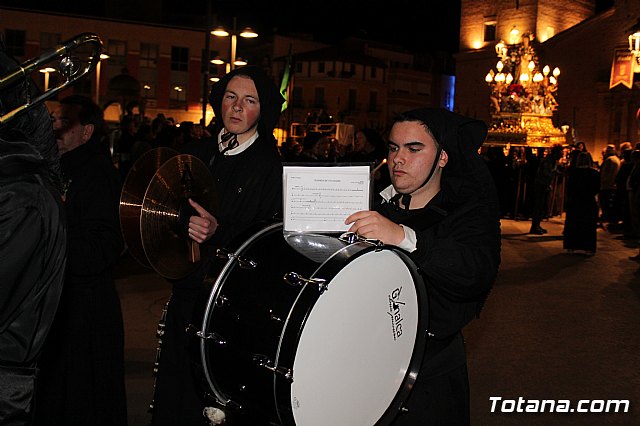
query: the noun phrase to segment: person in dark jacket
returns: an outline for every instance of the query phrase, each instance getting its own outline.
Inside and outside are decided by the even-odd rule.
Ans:
[[[39,358],[57,308],[63,284],[66,259],[66,229],[60,193],[60,168],[56,143],[48,112],[44,104],[36,105],[0,126],[0,424],[21,425],[32,425]],[[0,115],[4,116],[27,103],[29,93],[32,99],[37,97],[35,86],[29,84],[29,80],[21,79],[18,83],[6,86],[0,93]],[[0,45],[0,76],[19,69],[16,61],[4,52],[4,47]]]
[[[259,222],[272,220],[282,214],[282,166],[273,132],[284,100],[275,85],[260,67],[248,66],[233,70],[213,86],[209,101],[218,119],[213,134],[213,140],[206,142],[202,140],[184,146],[183,152],[194,155],[208,165],[213,176],[218,199],[216,212],[209,212],[193,200],[189,200],[197,215],[190,218],[188,233],[191,239],[200,243],[201,261],[193,273],[174,282],[172,295],[168,305],[155,388],[152,416],[152,425],[202,425],[204,420],[203,411],[206,403],[200,381],[204,380],[204,372],[193,368],[189,347],[191,338],[185,331],[208,296],[205,278],[210,271],[216,248],[224,248],[239,238],[253,225]]]
[[[111,160],[102,109],[88,98],[80,95],[72,95],[60,100],[60,104],[51,114],[60,155],[64,188],[64,204],[68,227],[68,257],[65,283],[58,311],[45,345],[41,361],[41,374],[38,387],[35,425],[91,425],[118,426],[127,424],[126,398],[124,376],[124,332],[120,301],[112,276],[112,271],[120,257],[124,246],[118,217],[121,188],[121,179]]]
[[[542,228],[541,223],[542,219],[546,216],[552,186],[554,178],[558,173],[557,168],[557,164],[562,155],[562,147],[559,145],[554,145],[546,156],[541,160],[536,173],[533,189],[533,208],[531,218],[531,226],[529,234],[542,235],[547,233],[546,229]]]
[[[398,415],[394,425],[451,424],[470,424],[469,389],[464,343],[461,331],[466,324],[479,315],[496,277],[500,262],[500,225],[498,196],[490,174],[478,151],[487,133],[486,124],[442,109],[424,108],[410,111],[400,115],[392,126],[389,138],[388,166],[393,184],[381,194],[385,201],[372,211],[360,211],[349,216],[344,223],[351,224],[350,232],[407,250],[423,275],[429,301],[429,326],[423,332],[428,336],[423,362],[409,398],[405,405],[406,411]]]
[[[588,153],[582,152],[577,156],[574,166],[568,175],[566,189],[566,216],[563,234],[563,248],[571,252],[578,250],[592,256],[596,252],[599,208],[596,198],[600,189],[601,178],[597,170],[593,168],[591,157]]]

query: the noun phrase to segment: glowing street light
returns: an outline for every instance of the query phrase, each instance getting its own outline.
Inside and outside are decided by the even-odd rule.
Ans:
[[[104,60],[108,59],[110,56],[106,54],[102,53],[101,55],[100,53],[100,59],[97,64],[96,69],[96,104],[100,105],[99,104],[100,90],[100,82],[101,66],[101,62]]]
[[[48,89],[49,85],[49,74],[56,71],[57,70],[51,67],[47,67],[39,70],[44,74],[44,89],[45,93]]]
[[[211,34],[220,37],[231,37],[230,54],[230,59],[227,72],[234,69],[237,66],[242,66],[248,63],[245,61],[240,61],[240,57],[236,59],[237,45],[237,37],[238,35],[244,38],[255,38],[259,35],[250,27],[246,27],[239,33],[237,33],[236,26],[236,19],[234,16],[233,21],[233,30],[230,32],[220,25],[211,31]]]

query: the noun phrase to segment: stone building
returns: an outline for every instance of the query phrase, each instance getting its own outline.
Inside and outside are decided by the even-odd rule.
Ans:
[[[614,0],[613,6],[596,14],[596,2],[589,0],[526,0],[516,1],[462,0],[460,51],[456,57],[456,109],[462,113],[489,121],[489,89],[485,83],[485,75],[496,63],[495,45],[502,39],[509,44],[514,28],[521,34],[532,33],[535,37],[541,62],[560,67],[557,97],[559,106],[552,119],[557,127],[566,124],[573,127],[576,139],[585,142],[589,150],[595,153],[594,159],[600,162],[600,151],[609,143],[618,144],[625,141],[639,142],[637,112],[640,105],[640,88],[637,81],[632,89],[619,86],[609,90],[609,81],[614,50],[628,48],[629,30],[640,16],[640,3],[636,0]]]

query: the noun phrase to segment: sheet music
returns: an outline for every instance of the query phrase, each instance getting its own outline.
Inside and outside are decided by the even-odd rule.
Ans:
[[[344,232],[350,227],[344,224],[344,220],[351,214],[358,211],[370,209],[371,199],[371,171],[370,166],[283,166],[284,232]]]

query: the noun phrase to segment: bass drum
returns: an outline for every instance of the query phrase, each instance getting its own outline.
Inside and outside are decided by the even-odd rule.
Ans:
[[[202,322],[200,353],[206,381],[215,400],[228,409],[245,413],[256,425],[258,420],[285,425],[380,425],[390,423],[400,411],[418,374],[426,340],[428,311],[425,287],[415,265],[403,251],[391,246],[377,246],[362,242],[347,244],[328,236],[283,235],[282,224],[276,223],[261,229],[233,251],[225,254],[228,259],[213,284]]]

